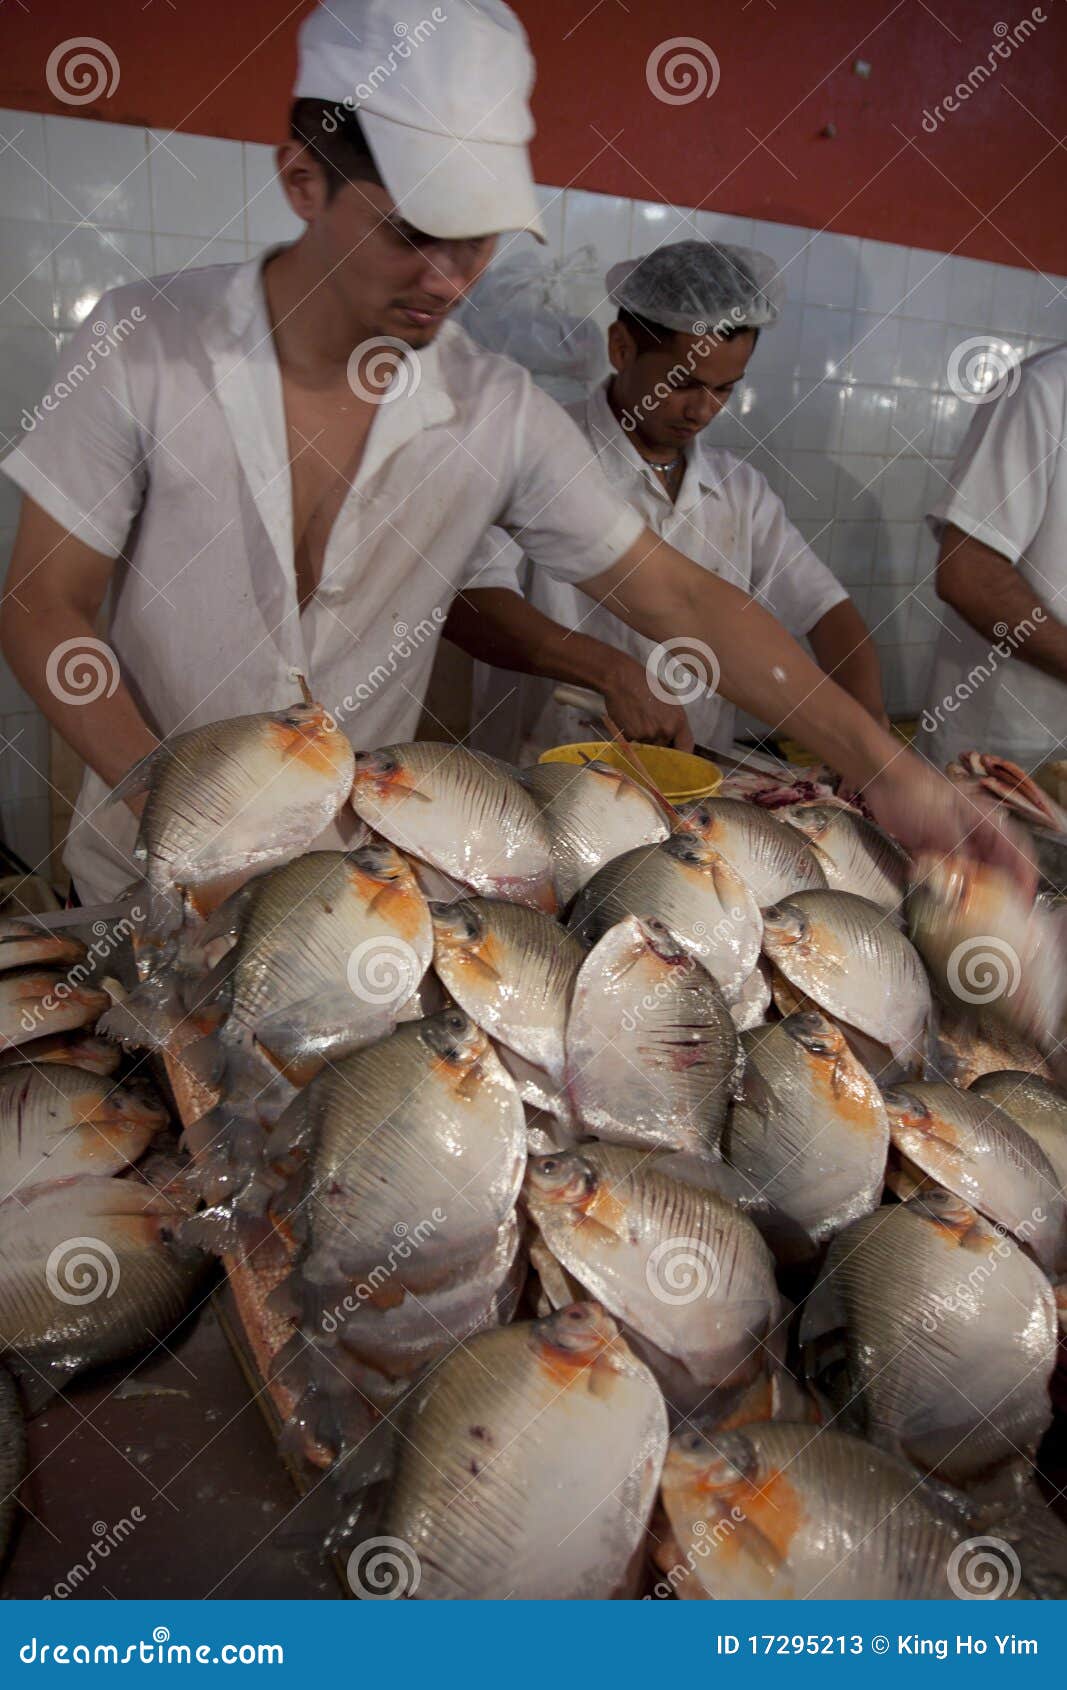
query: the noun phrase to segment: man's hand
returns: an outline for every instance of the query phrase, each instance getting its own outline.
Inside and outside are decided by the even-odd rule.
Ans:
[[[609,715],[627,738],[640,743],[672,746],[683,751],[692,751],[694,742],[685,711],[680,705],[664,702],[650,692],[645,667],[622,652],[615,652],[611,676],[601,680],[601,687]]]
[[[996,805],[984,794],[963,789],[937,773],[912,753],[903,753],[863,788],[863,795],[879,823],[913,855],[929,850],[945,857],[958,852],[998,866],[1011,873],[1026,894],[1033,896],[1038,881],[1033,859],[1021,831],[1001,819]]]

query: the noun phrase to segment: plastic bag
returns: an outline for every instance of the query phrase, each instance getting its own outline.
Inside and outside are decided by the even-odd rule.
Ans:
[[[587,244],[566,258],[546,261],[533,252],[515,253],[488,268],[459,313],[462,326],[479,344],[513,359],[529,371],[537,385],[563,404],[581,398],[607,369],[603,332],[588,313],[603,296],[602,268],[594,248]]]

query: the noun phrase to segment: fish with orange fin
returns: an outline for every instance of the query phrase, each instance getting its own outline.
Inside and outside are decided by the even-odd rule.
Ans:
[[[9,970],[0,975],[0,1051],[24,1045],[30,1047],[35,1040],[62,1032],[77,1030],[93,1025],[110,1004],[107,993],[75,978],[73,971],[31,966]]]
[[[379,1530],[408,1553],[419,1573],[400,1594],[420,1599],[592,1600],[631,1595],[666,1447],[667,1417],[662,1395],[652,1376],[621,1338],[615,1323],[595,1302],[575,1302],[542,1319],[483,1333],[453,1352],[416,1388],[401,1423],[397,1472]]]
[[[170,739],[136,766],[112,792],[112,802],[148,791],[133,856],[142,864],[147,903],[142,936],[157,945],[181,923],[181,888],[200,914],[213,907],[247,875],[285,861],[307,850],[343,808],[351,787],[354,764],[352,746],[323,706],[308,700],[283,709],[211,722]]]
[[[461,885],[487,897],[510,900],[552,914],[557,907],[550,837],[535,800],[502,764],[460,746],[433,742],[413,742],[357,753],[350,801],[358,816],[393,844]]]
[[[663,1471],[662,1494],[671,1531],[670,1553],[657,1558],[669,1586],[685,1599],[946,1599],[958,1594],[949,1577],[954,1549],[967,1535],[964,1516],[940,1490],[922,1486],[909,1463],[835,1428],[767,1421],[709,1434],[690,1428],[679,1430],[671,1440]]]
[[[269,1136],[258,1186],[244,1191],[237,1204],[241,1215],[264,1205],[275,1222],[287,1227],[297,1248],[294,1266],[277,1295],[298,1329],[291,1352],[280,1360],[291,1387],[301,1400],[300,1419],[314,1440],[340,1451],[361,1436],[367,1403],[384,1412],[392,1408],[420,1370],[480,1328],[512,1313],[521,1276],[515,1208],[526,1155],[525,1121],[519,1095],[485,1034],[462,1011],[451,1009],[423,1020],[404,1023],[392,1034],[328,1066],[297,1094]]]
[[[76,1032],[71,1034],[57,1033],[36,1038],[29,1045],[13,1047],[0,1053],[0,1072],[31,1062],[38,1065],[69,1065],[102,1076],[114,1074],[122,1059],[122,1054],[118,1046],[107,1039]]]
[[[161,1101],[143,1079],[117,1084],[107,1078],[67,1066],[38,1067],[27,1065],[0,1074],[0,1199],[37,1184],[81,1174],[112,1174],[137,1161],[156,1134],[168,1123],[168,1114]]]
[[[745,1061],[739,1096],[732,1104],[722,1137],[722,1157],[750,1181],[771,1208],[759,1223],[780,1262],[795,1263],[812,1259],[836,1232],[879,1205],[889,1149],[889,1125],[879,1088],[851,1050],[843,1031],[818,1011],[806,1011],[742,1036]]]
[[[87,961],[86,947],[73,936],[51,932],[36,923],[15,918],[2,918],[0,922],[0,972],[32,964],[37,965],[59,966]]]
[[[969,1485],[1014,1468],[1021,1457],[1031,1461],[1053,1417],[1049,1389],[1057,1360],[1057,1316],[1054,1292],[1045,1274],[1012,1238],[955,1195],[938,1188],[866,1215],[832,1239],[818,1283],[805,1301],[799,1334],[810,1376],[832,1403],[836,1425],[861,1434],[953,1484]]]
[[[350,851],[311,852],[251,880],[211,917],[197,938],[201,953],[215,942],[233,941],[207,976],[184,981],[176,1018],[204,1036],[184,1046],[176,1060],[195,1080],[221,1092],[219,1107],[196,1123],[191,1135],[228,1182],[239,1174],[243,1138],[248,1137],[253,1154],[263,1140],[260,1124],[273,1121],[298,1089],[325,1064],[392,1032],[402,1011],[419,988],[433,953],[431,914],[405,857],[385,840],[377,840]],[[155,990],[154,979],[102,1020],[102,1029],[114,1035],[138,1018],[137,999]]]
[[[948,765],[946,772],[958,785],[975,785],[1003,804],[1015,815],[1032,825],[1067,835],[1067,813],[1037,781],[1009,759],[973,750],[961,754],[958,760]]]

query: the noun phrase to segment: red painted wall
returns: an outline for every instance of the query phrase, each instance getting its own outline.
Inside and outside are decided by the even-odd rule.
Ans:
[[[1067,64],[1067,2],[1058,0],[935,0],[701,0],[515,0],[538,55],[536,174],[541,180],[859,234],[1067,273],[1067,152],[1058,147]],[[277,140],[282,132],[294,64],[295,31],[308,0],[51,0],[46,8],[5,7],[0,105],[255,140]],[[113,94],[84,107],[65,106],[49,94],[44,76],[48,55],[62,40],[88,34],[105,40],[117,56],[121,75]],[[671,106],[653,98],[645,78],[648,56],[668,36],[691,36],[712,49],[721,73],[713,96]],[[1009,54],[942,123],[932,114],[976,65],[986,66],[998,39]],[[1002,33],[1041,15],[1032,36],[1013,47]],[[870,63],[866,78],[852,70],[857,57]]]

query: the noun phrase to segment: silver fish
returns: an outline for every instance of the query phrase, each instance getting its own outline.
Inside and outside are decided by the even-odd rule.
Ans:
[[[790,985],[825,1012],[888,1048],[901,1071],[915,1071],[923,1060],[930,1013],[930,990],[919,956],[883,908],[857,895],[829,890],[799,893],[764,911],[764,952]]]
[[[591,1133],[624,1143],[676,1149],[710,1149],[716,1144],[738,1071],[738,1038],[722,993],[709,972],[683,949],[662,924],[627,916],[605,932],[586,959],[578,975],[567,1032],[567,1091],[576,1115]]]
[[[643,1542],[666,1446],[667,1422],[662,1397],[652,1377],[619,1337],[614,1322],[593,1304],[574,1303],[541,1321],[518,1323],[480,1336],[451,1354],[416,1390],[403,1425],[397,1474],[380,1531],[410,1550],[403,1594],[422,1599],[593,1600],[628,1593],[635,1557]]]
[[[956,1594],[948,1576],[954,1550],[965,1536],[957,1515],[937,1490],[917,1484],[915,1470],[898,1457],[831,1428],[769,1422],[709,1436],[692,1429],[679,1430],[672,1438],[663,1472],[663,1496],[681,1572],[688,1568],[700,1588],[683,1587],[679,1594],[715,1599],[948,1599]]]
[[[826,888],[827,876],[811,848],[771,812],[738,799],[714,797],[700,801],[682,811],[682,824],[697,833],[732,865],[750,889],[760,907],[774,903],[796,891]]]
[[[884,1093],[893,1143],[921,1172],[1012,1233],[1053,1276],[1067,1267],[1067,1204],[1054,1171],[1039,1144],[1012,1117],[986,1097],[935,1081],[897,1085]]]
[[[589,1144],[531,1159],[523,1191],[526,1207],[548,1249],[585,1294],[600,1302],[622,1324],[627,1337],[656,1373],[671,1405],[684,1411],[703,1399],[710,1388],[749,1378],[762,1366],[762,1345],[780,1312],[773,1261],[753,1222],[713,1192],[671,1178],[655,1155],[601,1144]]]
[[[579,767],[544,762],[522,771],[521,782],[536,802],[549,835],[554,875],[560,907],[565,907],[604,863],[630,849],[666,839],[671,829],[652,797],[628,775],[603,763],[594,761]]]
[[[121,1084],[77,1068],[54,1065],[40,1069],[27,1065],[0,1074],[0,1201],[31,1186],[77,1175],[114,1173],[137,1161],[153,1138],[166,1124],[169,1116],[161,1101],[142,1080]]]
[[[49,932],[34,923],[13,918],[1,918],[0,923],[0,971],[32,964],[56,966],[86,962],[87,956],[86,946],[72,936]]]
[[[562,1084],[564,1069],[564,1035],[574,984],[586,954],[579,942],[547,914],[501,900],[466,899],[454,904],[433,906],[434,969],[453,999],[484,1031],[546,1072],[557,1087]]]
[[[724,857],[695,834],[683,830],[661,844],[628,851],[607,864],[583,887],[568,918],[571,929],[592,945],[625,916],[658,920],[714,977],[730,1002],[737,996],[756,966],[763,928],[756,900],[739,874]]]
[[[1052,1167],[1057,1184],[1061,1190],[1067,1188],[1067,1094],[1044,1078],[1024,1071],[1001,1070],[983,1074],[971,1083],[969,1090],[995,1104],[1013,1118],[1040,1146]]]
[[[936,1190],[908,1202],[891,1205],[859,1220],[832,1241],[819,1282],[805,1304],[799,1336],[840,1415],[842,1429],[854,1428],[952,1483],[965,1484],[1023,1456],[1031,1458],[1052,1417],[1049,1386],[1056,1360],[1056,1310],[1052,1287],[1038,1266],[1009,1238],[951,1193]],[[831,1372],[819,1360],[820,1347],[835,1366]],[[836,1372],[837,1356],[844,1356],[844,1373]]]
[[[534,799],[500,764],[457,745],[420,741],[357,754],[350,802],[358,816],[402,849],[484,896],[503,898],[551,913],[557,908],[549,836]]]
[[[98,1075],[112,1075],[122,1061],[122,1053],[118,1047],[104,1038],[98,1038],[88,1034],[51,1034],[35,1039],[25,1047],[19,1046],[0,1052],[0,1074],[8,1069],[28,1063],[39,1065],[70,1065]]]
[[[880,1201],[889,1146],[889,1124],[878,1087],[853,1054],[841,1029],[817,1012],[797,1014],[743,1037],[745,1063],[739,1099],[733,1104],[723,1132],[722,1153],[772,1208],[774,1221],[760,1224],[780,1260],[790,1263],[809,1259],[835,1232],[877,1207]]]
[[[904,900],[910,863],[907,853],[875,824],[851,809],[816,801],[791,807],[785,813],[785,821],[807,838],[831,888],[862,896],[890,911],[899,911]]]
[[[1067,919],[1062,911],[1031,903],[1009,875],[991,866],[962,858],[940,859],[920,858],[907,902],[908,929],[938,989],[948,1003],[973,1013],[978,1008],[1012,1027],[1044,1053],[1057,1054],[1067,1026]]]
[[[382,1360],[382,1344],[393,1358],[389,1373],[404,1375],[407,1360],[421,1342],[431,1294],[446,1301],[457,1288],[468,1332],[488,1319],[514,1261],[514,1211],[527,1151],[522,1102],[486,1036],[461,1012],[452,1008],[424,1021],[406,1023],[390,1036],[339,1061],[314,1078],[280,1117],[266,1154],[288,1185],[271,1199],[274,1216],[300,1246],[286,1296],[304,1335],[293,1383],[306,1393],[301,1415],[331,1440],[349,1438],[337,1396],[343,1369],[331,1351],[340,1345],[367,1373],[359,1377],[363,1397],[387,1408],[394,1397]],[[437,1322],[437,1355],[453,1340],[448,1325]],[[474,1308],[469,1296],[481,1286],[482,1302]],[[375,1320],[375,1311],[388,1311],[388,1321]]]
[[[82,1369],[127,1358],[159,1339],[165,1339],[186,1314],[209,1265],[206,1257],[168,1241],[182,1214],[167,1196],[138,1180],[87,1176],[32,1187],[0,1203],[0,1344],[32,1381],[48,1380],[57,1390]]]
[[[218,901],[217,890],[252,872],[285,861],[307,850],[340,811],[351,787],[355,759],[350,743],[321,705],[303,702],[282,710],[233,718],[201,726],[167,741],[114,789],[113,800],[148,788],[134,855],[142,864],[149,898],[143,933],[153,944],[177,927],[181,917],[179,887],[203,904]]]
[[[29,967],[0,974],[0,1050],[7,1050],[53,1034],[79,1029],[92,1025],[107,1008],[109,1000],[106,992],[75,980],[72,975],[55,969]]]

